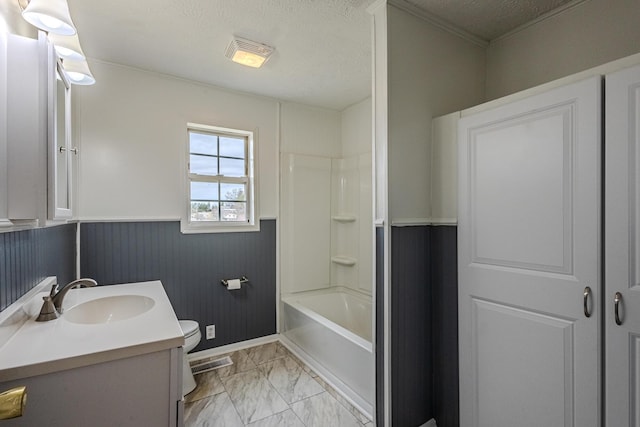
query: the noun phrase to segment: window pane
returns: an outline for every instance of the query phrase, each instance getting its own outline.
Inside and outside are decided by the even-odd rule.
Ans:
[[[200,182],[191,182],[191,200],[214,201],[219,200],[218,193],[218,183]]]
[[[220,200],[242,201],[246,200],[245,184],[239,184],[221,183],[220,186],[221,196]]]
[[[218,202],[195,202],[191,201],[191,221],[219,221],[218,210]]]
[[[214,176],[218,174],[217,163],[217,157],[197,155],[192,154],[190,157],[190,173],[205,175],[214,175]]]
[[[218,135],[212,135],[190,131],[189,133],[190,145],[190,153],[217,155],[217,143]]]
[[[220,156],[241,158],[245,158],[245,138],[237,138],[225,136],[220,136]]]
[[[233,221],[246,222],[247,220],[246,206],[246,202],[221,202],[221,221],[225,221],[229,222]]]
[[[245,176],[245,164],[244,160],[223,158],[221,156],[220,161],[220,174],[227,176],[238,177]]]

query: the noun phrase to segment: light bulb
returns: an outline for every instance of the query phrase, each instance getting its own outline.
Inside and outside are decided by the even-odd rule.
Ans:
[[[41,14],[39,14],[39,18],[42,23],[43,24],[47,27],[52,29],[56,29],[62,26],[64,24],[58,19],[47,15]]]
[[[78,82],[83,80],[85,76],[84,74],[77,72],[69,71],[66,73],[71,80]]]

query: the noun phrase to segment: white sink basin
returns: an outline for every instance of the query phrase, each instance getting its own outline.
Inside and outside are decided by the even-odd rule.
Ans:
[[[88,324],[110,323],[127,319],[140,315],[148,311],[154,306],[155,302],[152,298],[140,295],[118,295],[114,296],[104,297],[88,301],[75,306],[63,312],[62,317],[66,320],[73,323]]]

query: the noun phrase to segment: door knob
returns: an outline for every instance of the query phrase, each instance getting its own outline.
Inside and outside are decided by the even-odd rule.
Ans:
[[[27,397],[26,388],[25,386],[18,387],[8,390],[0,394],[0,420],[15,418],[23,416],[23,411],[26,404]]]

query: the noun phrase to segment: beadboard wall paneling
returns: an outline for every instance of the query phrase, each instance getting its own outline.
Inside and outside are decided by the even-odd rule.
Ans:
[[[457,246],[457,226],[438,226],[431,228],[431,253],[433,300],[432,334],[434,346],[434,391],[435,417],[438,427],[459,427],[459,393],[458,348],[458,311]]]
[[[57,276],[59,283],[63,284],[67,283],[75,278],[76,247],[76,224],[67,224],[58,226],[11,232],[0,233],[0,312],[22,296],[47,276]]]
[[[457,228],[452,226],[391,227],[391,263],[392,267],[391,300],[391,385],[393,425],[421,425],[434,417],[439,427],[459,427],[458,366],[457,296]],[[381,321],[381,308],[377,308],[377,320]],[[377,230],[377,241],[383,233]],[[381,333],[377,332],[377,339],[382,340]],[[376,262],[383,262],[379,254]]]
[[[431,226],[412,226],[410,227],[391,227],[391,391],[391,408],[392,426],[414,426],[421,425],[434,417],[433,374],[432,295],[431,258]]]
[[[262,220],[259,232],[188,234],[181,234],[179,221],[155,222],[115,222],[81,223],[80,235],[81,275],[96,279],[99,284],[116,284],[142,281],[161,280],[178,318],[198,320],[203,338],[194,351],[203,350],[272,334],[276,332],[276,220]],[[230,291],[220,284],[221,279],[238,278],[244,275],[251,281],[239,290]],[[216,324],[216,339],[206,340],[205,326]]]

